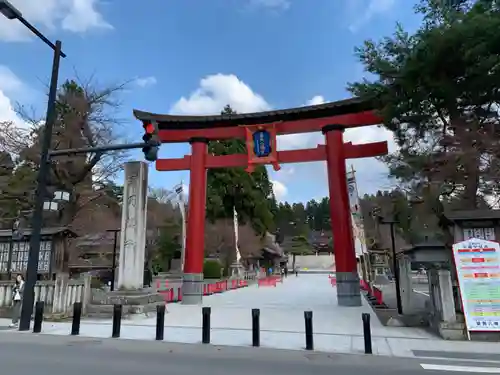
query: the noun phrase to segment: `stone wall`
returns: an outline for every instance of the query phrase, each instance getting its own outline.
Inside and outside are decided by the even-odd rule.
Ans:
[[[74,302],[82,302],[84,312],[90,300],[91,293],[90,280],[89,276],[74,280],[69,278],[67,274],[58,274],[55,281],[40,281],[35,284],[35,303],[39,301],[45,301],[45,307],[44,311],[47,316],[68,316],[72,314]],[[0,315],[5,316],[10,316],[10,310],[12,302],[14,282],[10,281],[0,281]]]

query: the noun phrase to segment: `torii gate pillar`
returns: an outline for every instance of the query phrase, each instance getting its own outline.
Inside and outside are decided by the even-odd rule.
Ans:
[[[182,300],[183,304],[191,305],[202,303],[204,278],[203,271],[205,240],[205,215],[207,192],[207,178],[206,161],[208,140],[201,138],[194,138],[190,140],[192,151],[190,161],[189,203],[188,210],[187,233],[185,251],[184,271],[182,289]]]
[[[337,286],[337,295],[338,305],[343,306],[361,306],[360,282],[357,270],[357,263],[351,224],[351,215],[349,203],[348,189],[346,182],[346,164],[345,149],[343,141],[343,137],[344,127],[337,125],[328,125],[321,130],[325,136],[326,146],[326,153],[328,180],[330,201],[329,202],[333,239]]]

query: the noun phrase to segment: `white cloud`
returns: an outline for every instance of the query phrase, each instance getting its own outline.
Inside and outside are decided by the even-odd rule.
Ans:
[[[316,95],[311,99],[307,101],[306,105],[310,106],[315,105],[317,105],[325,103],[325,101],[324,97],[320,95]]]
[[[386,166],[381,162],[373,158],[362,159],[349,160],[348,165],[352,164],[357,172],[358,187],[361,194],[373,192],[377,189],[389,188],[389,182],[387,179],[388,171]],[[376,126],[368,126],[351,129],[347,129],[344,134],[344,141],[356,144],[361,144],[380,141],[388,141],[389,150],[393,152],[396,148],[395,140],[392,133],[384,128]],[[327,194],[328,185],[327,176],[326,163],[322,162],[316,163],[304,163],[296,165],[294,175],[299,176],[303,180],[315,181],[311,186],[321,186],[320,192],[316,199]],[[325,143],[324,136],[319,132],[296,134],[283,135],[278,137],[278,149],[285,150],[312,148]],[[318,95],[307,101],[305,105],[317,105],[326,102],[323,96]],[[284,182],[288,181],[288,177],[280,171],[272,174],[275,180]],[[284,171],[288,166],[283,167]]]
[[[254,93],[250,87],[234,75],[225,75],[220,73],[215,75],[209,75],[201,80],[199,88],[192,92],[188,98],[183,97],[174,104],[171,110],[171,113],[196,115],[217,114],[228,104],[236,111],[242,113],[246,113],[264,111],[270,109],[270,105],[258,94]]]
[[[2,90],[7,93],[13,93],[20,92],[24,86],[21,80],[6,66],[0,65],[0,86]]]
[[[157,82],[157,81],[156,77],[152,76],[148,76],[150,77],[137,78],[135,81],[135,82],[138,86],[143,88],[155,85]]]
[[[69,11],[62,20],[61,24],[63,29],[77,33],[83,33],[91,29],[99,28],[106,29],[111,29],[113,28],[109,23],[105,21],[102,15],[97,11],[96,7],[99,0],[70,0],[71,4]],[[68,0],[59,0],[63,2]]]
[[[17,115],[13,109],[12,103],[10,97],[21,93],[26,87],[22,82],[8,67],[0,65],[0,122],[11,121],[20,126],[27,126]]]
[[[278,201],[283,201],[285,198],[287,194],[288,190],[286,186],[281,182],[276,180],[271,180],[271,182],[273,186],[273,190],[275,197]]]
[[[367,23],[373,18],[388,12],[392,10],[395,6],[396,0],[355,0],[350,3],[350,7],[353,11],[353,16],[352,17],[354,21],[350,24],[349,29],[351,32],[355,32]]]
[[[234,75],[215,74],[204,78],[200,81],[199,88],[194,91],[187,97],[182,97],[171,107],[171,113],[191,115],[207,115],[219,113],[224,106],[228,104],[239,113],[248,113],[262,111],[271,109],[271,105],[260,95],[254,92],[249,86]],[[294,181],[298,178],[302,181],[311,181],[311,187],[321,186],[321,190],[318,194],[327,194],[327,182],[326,165],[323,161],[319,163],[307,163],[292,165],[284,165],[279,172],[271,172],[271,177],[276,197],[281,200],[290,195],[289,186],[295,185]],[[372,158],[352,161],[356,169],[361,193],[372,192],[387,185],[387,169],[384,164]],[[345,132],[345,140],[358,144],[385,140],[389,141],[390,149],[395,149],[395,144],[391,133],[385,129],[374,126],[350,129]],[[286,135],[278,137],[278,148],[282,150],[314,147],[319,144],[324,144],[324,137],[320,132],[312,133]],[[307,101],[305,105],[312,105],[324,103],[326,98],[318,95]]]
[[[388,140],[391,151],[396,148],[392,132],[388,131],[387,129],[376,126],[369,126],[367,127],[363,127],[351,129],[347,129],[344,136],[345,141],[350,141],[357,144]],[[294,149],[315,147],[316,145],[324,143],[324,136],[319,132],[312,132],[314,133],[293,134],[278,136],[278,145],[280,149]],[[318,95],[307,101],[306,105],[315,105],[322,104],[326,102],[323,96]]]
[[[113,28],[103,17],[97,8],[101,0],[9,0],[13,5],[22,12],[24,18],[34,25],[41,26],[51,32],[55,32],[58,28],[76,33],[83,33],[93,29],[111,29]],[[17,20],[9,20],[4,17],[0,17],[0,40],[12,42],[25,41],[30,39],[32,35],[29,30]]]
[[[291,4],[291,2],[287,0],[250,0],[249,4],[252,6],[257,7],[262,7],[271,9],[276,10],[286,10],[290,8]]]

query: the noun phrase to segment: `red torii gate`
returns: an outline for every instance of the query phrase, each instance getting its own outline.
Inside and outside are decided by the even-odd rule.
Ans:
[[[156,161],[156,170],[161,171],[190,170],[190,180],[188,216],[183,285],[183,304],[196,304],[202,302],[206,194],[207,184],[206,169],[211,168],[246,167],[249,172],[257,164],[272,164],[277,171],[281,163],[311,162],[327,160],[330,201],[330,210],[336,266],[338,304],[344,306],[361,306],[359,279],[351,223],[351,219],[346,179],[346,159],[372,157],[388,154],[387,141],[358,145],[343,142],[343,131],[349,128],[380,124],[383,120],[374,113],[372,103],[356,98],[341,101],[306,107],[257,113],[205,116],[185,116],[156,114],[135,110],[133,115],[145,125],[156,122],[163,143],[190,142],[192,150],[191,155],[172,159],[160,159]],[[326,144],[309,149],[282,151],[276,151],[276,135],[322,131],[325,136]],[[248,154],[216,156],[207,153],[208,141],[235,138],[246,139]]]

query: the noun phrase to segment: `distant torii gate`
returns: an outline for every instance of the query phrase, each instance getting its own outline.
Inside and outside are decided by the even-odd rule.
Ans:
[[[372,157],[388,154],[387,141],[358,145],[343,142],[343,133],[345,129],[382,123],[382,119],[374,113],[372,103],[356,98],[341,101],[306,107],[257,113],[205,116],[189,116],[163,115],[134,110],[135,117],[145,125],[156,122],[162,143],[187,142],[191,143],[192,153],[181,158],[156,160],[157,171],[169,171],[190,170],[188,219],[182,293],[184,304],[200,304],[203,297],[203,280],[205,213],[207,193],[207,168],[246,167],[249,172],[258,164],[270,164],[278,171],[282,163],[310,162],[326,160],[327,164],[335,263],[336,267],[338,304],[344,306],[361,306],[359,279],[351,223],[346,177],[346,159]],[[276,135],[322,131],[325,136],[326,144],[309,149],[281,151],[276,150]],[[208,141],[243,138],[247,143],[247,154],[216,156],[207,153]]]

